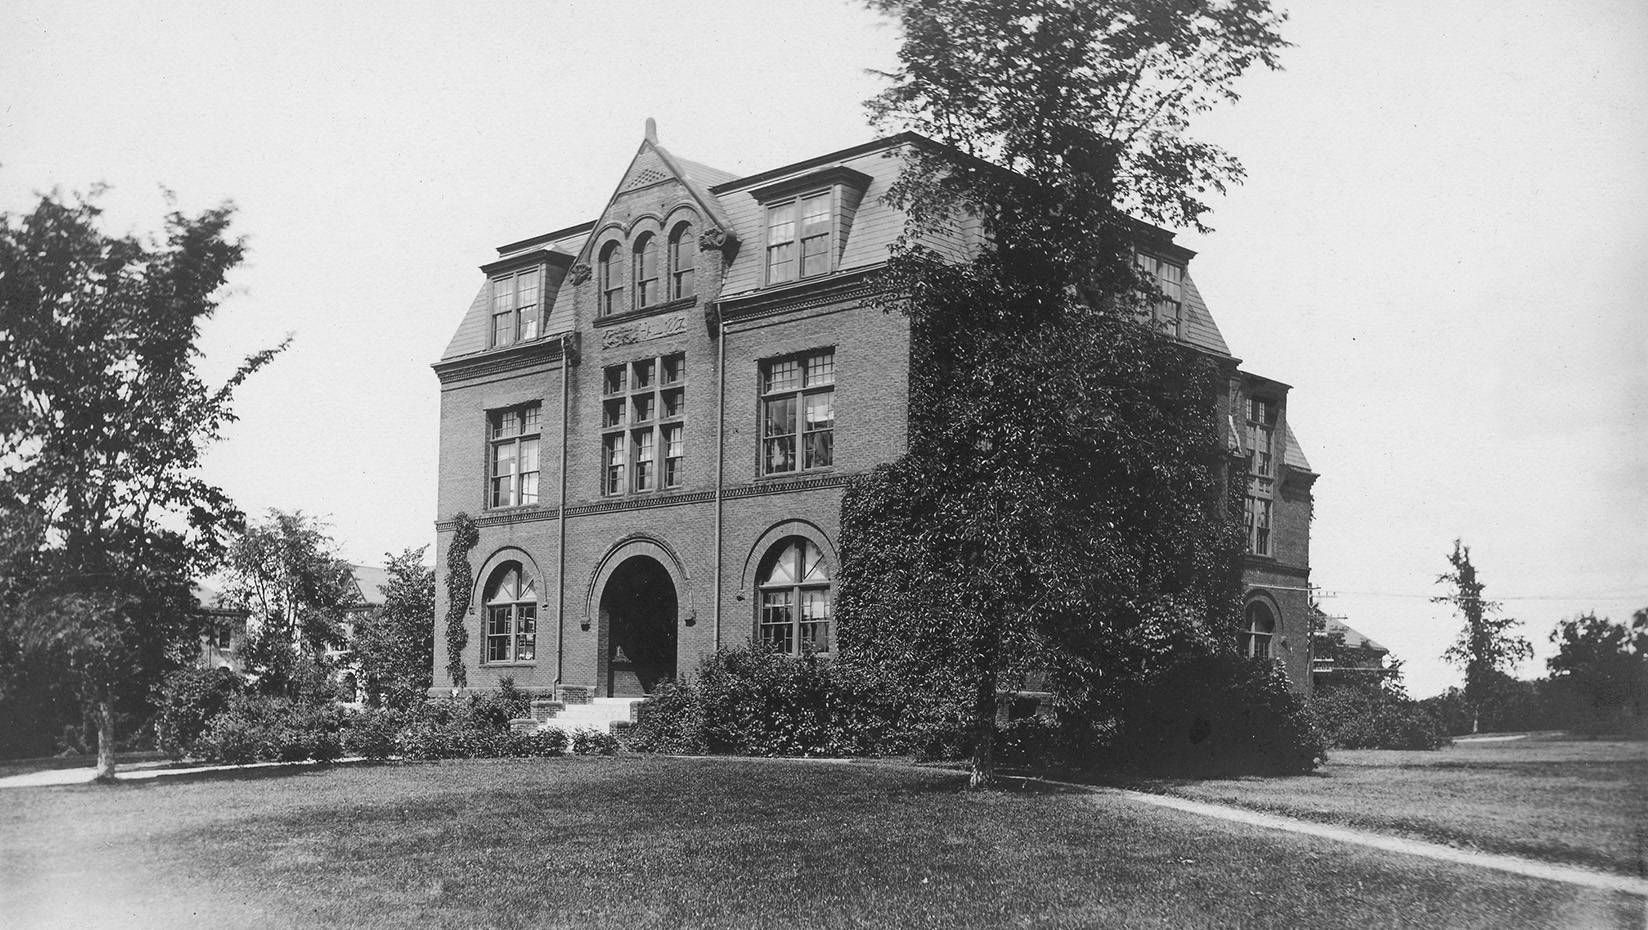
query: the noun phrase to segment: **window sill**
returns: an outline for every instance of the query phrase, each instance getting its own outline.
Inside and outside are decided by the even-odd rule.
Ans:
[[[494,507],[483,508],[482,514],[528,512],[542,509],[544,505],[537,503],[526,504]]]
[[[637,309],[633,309],[596,318],[593,325],[599,328],[611,325],[617,325],[643,318],[692,308],[698,301],[698,295],[694,295]]]
[[[538,663],[536,659],[531,661],[509,662],[484,662],[479,666],[484,669],[501,668],[537,667]]]
[[[834,465],[826,467],[817,467],[810,469],[760,474],[756,475],[753,480],[760,482],[802,479],[832,474],[836,471]]]

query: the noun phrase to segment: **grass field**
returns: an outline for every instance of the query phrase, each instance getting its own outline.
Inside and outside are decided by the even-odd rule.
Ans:
[[[1648,742],[1572,741],[1539,736],[1515,741],[1463,743],[1435,752],[1335,751],[1319,774],[1307,777],[1155,782],[1148,787],[1183,796],[1426,839],[1648,877]]]
[[[6,790],[0,810],[0,923],[8,927],[752,927],[1485,927],[1641,927],[1642,900],[1283,834],[1080,793],[965,793],[955,773],[857,765],[621,757],[344,767],[263,775],[187,776],[121,785]]]

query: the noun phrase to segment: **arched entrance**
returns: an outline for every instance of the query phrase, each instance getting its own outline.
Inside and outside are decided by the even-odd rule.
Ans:
[[[606,669],[605,694],[616,697],[637,696],[652,693],[660,683],[676,679],[678,597],[673,581],[663,565],[650,556],[634,555],[619,564],[605,584],[600,601],[600,616],[606,631]]]

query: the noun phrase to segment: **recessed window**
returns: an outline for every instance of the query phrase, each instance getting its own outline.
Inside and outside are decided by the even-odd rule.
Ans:
[[[661,301],[656,237],[650,233],[645,233],[637,237],[634,245],[632,265],[634,277],[635,301],[636,309],[643,309]]]
[[[492,279],[492,346],[496,348],[536,338],[539,334],[541,320],[540,293],[541,271],[537,268],[532,268]]]
[[[623,283],[620,253],[618,243],[609,241],[600,251],[597,266],[597,278],[599,290],[599,315],[605,316],[623,311]]]
[[[1267,556],[1271,554],[1271,526],[1273,502],[1270,498],[1251,494],[1246,498],[1245,517],[1249,552],[1257,555]]]
[[[676,225],[671,232],[668,245],[669,299],[674,300],[686,298],[695,295],[694,275],[695,271],[696,238],[693,223],[683,222]]]
[[[1271,647],[1275,629],[1275,620],[1269,608],[1262,602],[1256,601],[1249,604],[1244,612],[1245,626],[1240,638],[1239,648],[1245,656],[1264,659],[1271,657]]]
[[[534,661],[535,657],[537,594],[533,577],[517,562],[507,562],[494,571],[485,593],[486,624],[485,659],[486,663],[509,663]]]
[[[684,479],[684,419],[686,407],[686,368],[684,352],[605,367],[603,372],[602,423],[602,494],[612,496],[681,487]]]
[[[1251,475],[1270,477],[1274,474],[1274,446],[1277,421],[1277,404],[1269,400],[1250,398],[1248,402],[1248,466]]]
[[[761,367],[761,470],[764,475],[828,468],[833,465],[834,397],[834,351],[828,349],[766,361]]]
[[[830,269],[832,229],[832,193],[827,190],[767,205],[767,284],[776,284],[827,273]]]
[[[499,508],[536,504],[538,500],[540,422],[540,404],[532,403],[490,412],[488,416],[489,474],[488,507]]]
[[[793,655],[828,650],[832,606],[829,574],[819,550],[812,542],[801,538],[791,538],[779,544],[764,559],[757,581],[760,614],[758,635],[761,642],[782,653]]]

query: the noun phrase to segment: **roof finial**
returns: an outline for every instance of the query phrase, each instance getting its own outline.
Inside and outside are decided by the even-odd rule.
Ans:
[[[645,124],[645,140],[652,143],[657,143],[657,129],[655,120],[651,117],[647,117]]]

